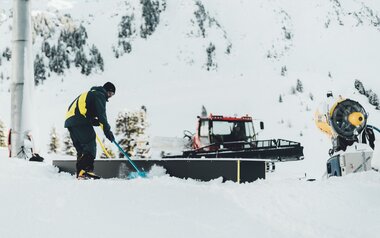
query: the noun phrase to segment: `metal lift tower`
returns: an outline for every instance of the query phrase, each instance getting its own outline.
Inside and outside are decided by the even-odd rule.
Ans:
[[[32,129],[31,110],[33,90],[34,88],[34,78],[32,60],[33,56],[31,50],[32,41],[31,32],[31,17],[30,10],[31,0],[13,0],[13,17],[12,62],[12,73],[11,96],[11,146],[11,157],[20,157],[24,137],[26,132]]]

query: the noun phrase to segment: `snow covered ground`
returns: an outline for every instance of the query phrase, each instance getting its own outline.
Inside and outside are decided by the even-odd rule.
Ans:
[[[345,177],[309,182],[293,178],[277,180],[273,179],[262,180],[247,184],[238,184],[230,182],[222,183],[220,178],[209,182],[202,182],[173,178],[156,171],[150,179],[121,180],[114,179],[95,181],[78,181],[74,177],[64,173],[59,174],[56,169],[48,163],[29,162],[22,160],[6,158],[6,151],[2,149],[0,159],[0,237],[14,238],[25,237],[55,237],[59,238],[78,237],[175,237],[187,238],[202,237],[316,237],[380,237],[380,173],[372,172],[353,174]]]

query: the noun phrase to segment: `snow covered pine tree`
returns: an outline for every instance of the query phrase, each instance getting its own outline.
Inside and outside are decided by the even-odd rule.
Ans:
[[[7,143],[6,136],[5,126],[3,122],[0,119],[0,147],[7,147]]]
[[[76,151],[74,147],[69,133],[67,132],[66,132],[63,140],[64,148],[63,147],[63,152],[67,155],[75,156],[76,155]]]
[[[120,112],[116,121],[116,135],[122,136],[118,142],[125,151],[131,156],[136,156],[141,158],[145,158],[150,157],[150,151],[149,138],[146,134],[146,129],[148,125],[146,118],[146,107],[142,106],[140,110],[134,111],[129,111]],[[123,158],[123,155],[119,153],[119,157]]]
[[[57,128],[53,127],[50,134],[50,138],[51,138],[49,146],[49,153],[57,153],[59,148],[59,140],[56,129]]]

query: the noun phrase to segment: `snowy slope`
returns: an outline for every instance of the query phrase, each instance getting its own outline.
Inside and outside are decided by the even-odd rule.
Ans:
[[[114,179],[95,181],[79,181],[67,174],[58,174],[56,169],[46,163],[40,163],[6,159],[6,151],[2,150],[0,160],[0,211],[0,237],[63,237],[165,237],[245,237],[250,236],[263,237],[376,237],[380,235],[379,221],[380,217],[380,173],[371,172],[354,174],[345,177],[311,182],[296,179],[262,180],[248,184],[222,183],[220,179],[205,183],[192,180],[183,180],[162,175],[158,167],[149,179],[122,180]]]

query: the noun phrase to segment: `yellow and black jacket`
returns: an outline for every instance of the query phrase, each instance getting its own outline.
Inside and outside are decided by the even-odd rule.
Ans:
[[[103,130],[106,135],[110,132],[110,126],[107,120],[106,111],[106,102],[108,101],[107,96],[106,90],[102,87],[92,87],[91,90],[80,95],[71,103],[66,114],[65,127],[66,128],[74,127],[82,125],[86,125],[101,126]]]

